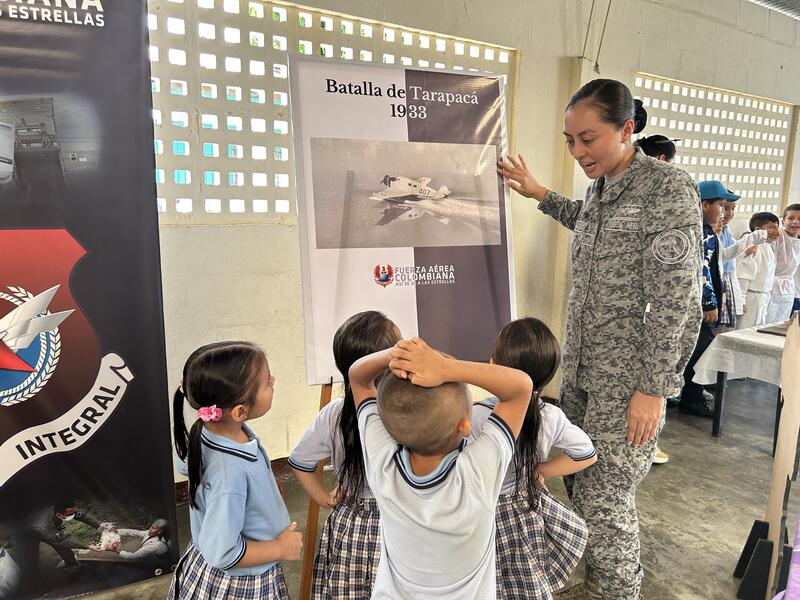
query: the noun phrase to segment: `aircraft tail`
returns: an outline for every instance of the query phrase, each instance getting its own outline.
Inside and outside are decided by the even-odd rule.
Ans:
[[[439,188],[439,190],[437,191],[445,196],[447,196],[451,193],[448,187],[443,185]]]

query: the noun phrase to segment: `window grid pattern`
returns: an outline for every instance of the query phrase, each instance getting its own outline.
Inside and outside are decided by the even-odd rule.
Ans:
[[[648,113],[648,123],[645,135],[660,133],[673,139],[678,138],[675,163],[683,168],[697,181],[717,179],[741,197],[737,214],[770,211],[777,214],[782,204],[787,157],[791,143],[790,134],[794,107],[782,102],[636,72],[634,78],[634,93],[642,102]]]
[[[512,98],[516,83],[516,50],[284,3],[255,0],[150,0],[148,13],[156,161],[157,204],[161,224],[173,223],[296,222],[294,177],[287,61],[289,54],[305,54],[356,61],[501,74],[507,75],[507,97]]]

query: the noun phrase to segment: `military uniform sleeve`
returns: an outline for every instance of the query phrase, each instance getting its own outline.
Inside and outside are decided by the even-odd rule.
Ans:
[[[75,519],[80,521],[95,528],[100,528],[100,521],[92,515],[86,512],[78,511],[75,515]]]
[[[580,200],[572,200],[549,189],[542,200],[538,205],[539,210],[545,214],[551,217],[570,230],[574,230],[575,225],[583,207],[584,201]]]
[[[654,184],[648,201],[644,203],[642,250],[644,309],[644,324],[640,355],[643,362],[638,390],[650,395],[665,396],[674,390],[677,373],[684,369],[682,337],[687,328],[697,331],[700,321],[698,279],[700,275],[701,226],[697,188],[687,174],[679,171],[667,172],[662,179]]]

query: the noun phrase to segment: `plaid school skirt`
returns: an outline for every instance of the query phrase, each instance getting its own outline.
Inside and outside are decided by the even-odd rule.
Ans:
[[[546,492],[542,491],[538,509],[530,512],[526,503],[515,501],[513,494],[499,496],[496,512],[496,543],[497,599],[516,600],[522,598],[540,600],[551,600],[553,591],[560,589],[568,580],[581,558],[587,542],[588,532],[585,522],[575,513]]]
[[[280,563],[259,575],[232,576],[206,562],[195,546],[191,545],[178,564],[167,596],[168,600],[218,600],[228,599],[289,600],[289,595]]]
[[[733,285],[732,276],[736,276],[729,273],[723,273],[722,279],[723,287],[723,297],[718,307],[719,321],[721,325],[727,325],[731,327],[735,327],[738,308],[735,296],[733,290]]]
[[[312,600],[368,600],[371,595],[380,556],[380,516],[377,502],[372,498],[365,498],[359,512],[354,511],[351,507],[342,505],[335,507],[325,521],[319,551],[315,559],[313,577]]]

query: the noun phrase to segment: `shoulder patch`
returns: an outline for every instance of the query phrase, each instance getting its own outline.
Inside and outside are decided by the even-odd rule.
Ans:
[[[691,246],[687,235],[681,231],[676,229],[672,229],[659,233],[654,239],[652,245],[652,251],[656,259],[663,264],[677,264],[683,262],[688,257],[691,250]]]

